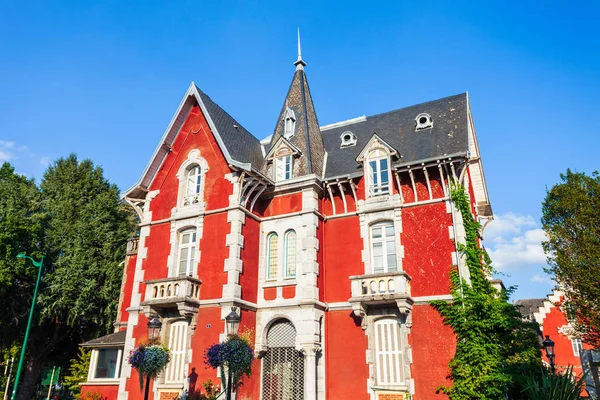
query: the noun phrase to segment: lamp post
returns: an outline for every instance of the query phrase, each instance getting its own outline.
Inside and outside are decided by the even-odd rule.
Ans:
[[[148,333],[148,337],[150,344],[155,344],[159,337],[162,325],[160,320],[156,315],[147,323]],[[145,389],[144,400],[148,400],[149,392],[150,381],[150,377],[147,375]]]
[[[556,373],[555,372],[555,356],[554,347],[555,343],[550,339],[549,335],[545,335],[545,339],[542,343],[543,349],[544,347],[545,352],[550,364],[552,374]]]
[[[225,317],[226,325],[226,332],[229,337],[236,335],[238,331],[241,318],[236,311],[238,309],[235,307],[231,307],[231,312]],[[228,368],[228,379],[226,391],[226,400],[231,400],[232,388],[232,373],[231,368]]]
[[[26,347],[30,330],[33,317],[34,308],[37,297],[39,286],[43,265],[44,256],[41,257],[40,261],[35,261],[33,258],[21,253],[17,255],[17,258],[22,259],[28,259],[32,262],[34,266],[38,268],[38,274],[35,288],[29,315],[28,322],[22,347],[18,366],[13,389],[11,397],[11,400],[15,400],[21,374],[26,351]]]

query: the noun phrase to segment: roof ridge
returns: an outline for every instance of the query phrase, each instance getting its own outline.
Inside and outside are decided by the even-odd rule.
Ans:
[[[247,129],[235,118],[222,107],[215,101],[205,92],[200,89],[196,84],[195,86],[199,93],[205,96],[209,100],[225,114],[235,122],[238,127],[245,131],[254,139],[260,144],[260,139],[259,139],[252,133]]]
[[[352,119],[345,120],[325,125],[319,128],[322,134],[325,131],[332,130],[337,127],[326,128],[328,129],[322,129],[323,127],[327,127],[333,125],[344,122],[349,122],[342,126],[349,126],[364,122],[370,119],[383,116],[400,111],[408,109],[414,107],[423,106],[443,100],[467,95],[467,92],[463,92],[458,94],[447,96],[437,99],[408,106],[399,108],[385,112],[377,114],[370,115],[354,118],[358,120],[351,123]]]

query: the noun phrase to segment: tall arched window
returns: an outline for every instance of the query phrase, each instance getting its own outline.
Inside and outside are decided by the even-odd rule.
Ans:
[[[372,267],[373,273],[393,272],[397,271],[397,262],[395,244],[395,237],[394,226],[392,222],[383,222],[371,226],[371,251]]]
[[[304,399],[304,359],[301,354],[295,349],[296,333],[296,329],[290,321],[282,319],[275,322],[269,329],[267,335],[267,351],[263,361],[263,399],[274,400],[300,400]]]
[[[202,171],[200,166],[196,165],[188,169],[186,173],[186,194],[184,198],[184,205],[188,205],[197,203],[201,200],[199,195],[201,191],[201,187]]]
[[[179,275],[186,275],[190,276],[194,274],[193,273],[196,249],[196,228],[181,231],[179,241]]]
[[[288,230],[285,235],[285,278],[296,277],[296,232],[293,230]]]
[[[275,233],[270,233],[267,238],[267,260],[268,258],[267,267],[267,279],[277,279],[278,256],[278,235]]]

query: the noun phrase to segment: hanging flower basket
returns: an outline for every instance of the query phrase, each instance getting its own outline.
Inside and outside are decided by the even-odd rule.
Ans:
[[[156,377],[166,366],[170,360],[170,352],[168,348],[161,344],[148,345],[142,344],[131,351],[128,360],[129,364],[138,371],[140,378],[140,389],[143,389],[143,385],[144,377],[152,379]]]

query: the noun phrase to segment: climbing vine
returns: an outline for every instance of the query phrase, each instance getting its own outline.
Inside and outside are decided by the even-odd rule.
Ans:
[[[458,269],[453,269],[450,273],[452,301],[432,301],[432,305],[442,316],[445,324],[451,326],[456,336],[456,353],[449,365],[452,385],[439,387],[438,391],[448,395],[451,400],[497,400],[526,398],[521,394],[524,384],[523,377],[533,371],[537,371],[540,365],[540,352],[536,333],[532,325],[521,320],[518,309],[507,301],[514,288],[499,291],[493,287],[488,278],[493,272],[491,260],[479,242],[481,226],[473,217],[469,200],[463,185],[451,184],[451,198],[462,218],[465,231],[465,243],[456,245],[468,274],[468,280],[461,276]]]

